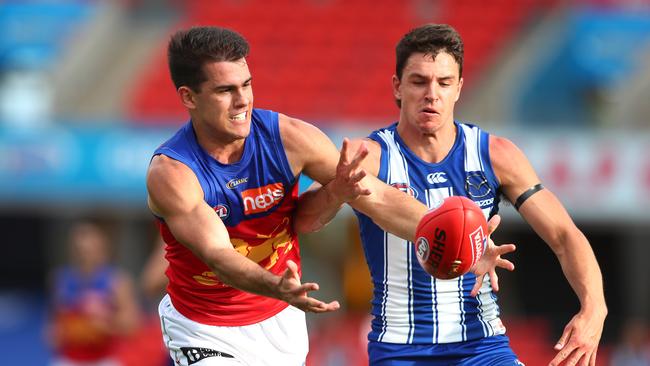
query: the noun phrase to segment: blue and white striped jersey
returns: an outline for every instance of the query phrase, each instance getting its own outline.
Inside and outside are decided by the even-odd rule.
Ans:
[[[505,329],[499,318],[499,309],[487,276],[477,297],[471,297],[470,292],[477,277],[470,273],[452,280],[438,280],[426,273],[418,263],[413,244],[381,229],[371,219],[359,212],[355,212],[359,218],[362,242],[374,285],[373,314],[372,328],[368,338],[372,341],[406,344],[435,344],[465,341],[505,333]],[[410,150],[397,134],[396,124],[373,132],[369,137],[382,145],[379,179],[413,196],[431,208],[448,196],[461,195],[476,201],[488,219],[498,211],[498,192],[499,186],[490,163],[488,145],[489,135],[474,125],[456,123],[457,135],[455,142],[447,157],[439,163],[434,164],[423,161]],[[399,215],[399,203],[395,202],[395,214]]]

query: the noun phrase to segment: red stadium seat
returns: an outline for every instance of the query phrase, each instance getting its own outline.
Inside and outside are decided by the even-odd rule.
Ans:
[[[394,71],[394,46],[402,35],[412,28],[426,22],[442,22],[451,24],[459,30],[466,43],[466,55],[464,68],[465,88],[470,87],[480,71],[489,66],[497,52],[524,27],[531,14],[553,0],[496,0],[488,6],[481,0],[442,0],[428,13],[420,8],[420,3],[395,0],[378,2],[369,0],[344,1],[284,0],[273,2],[273,7],[261,0],[236,1],[220,0],[195,0],[186,3],[187,25],[210,24],[233,28],[243,34],[250,42],[252,51],[249,60],[254,79],[256,106],[280,111],[300,118],[326,120],[392,121],[398,118],[398,110],[392,102],[390,78]],[[135,83],[128,111],[133,120],[157,123],[180,123],[187,118],[187,113],[179,102],[169,80],[164,52],[158,52],[147,66],[142,78]]]

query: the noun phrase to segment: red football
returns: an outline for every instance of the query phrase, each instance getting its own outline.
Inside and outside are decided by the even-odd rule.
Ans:
[[[415,247],[418,260],[425,271],[438,279],[451,279],[467,273],[474,264],[480,259],[484,252],[487,244],[487,222],[480,208],[471,199],[461,196],[453,196],[445,199],[442,204],[431,210],[422,218],[416,230],[416,236]]]

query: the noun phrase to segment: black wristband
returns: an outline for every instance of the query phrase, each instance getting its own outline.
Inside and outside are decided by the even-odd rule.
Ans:
[[[516,200],[514,204],[514,207],[518,210],[521,205],[529,198],[534,194],[543,189],[544,188],[542,184],[541,183],[533,186],[521,194]]]

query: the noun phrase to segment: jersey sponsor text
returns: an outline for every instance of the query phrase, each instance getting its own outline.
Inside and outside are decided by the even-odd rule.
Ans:
[[[267,211],[278,204],[284,196],[284,187],[282,183],[274,183],[261,187],[246,190],[241,192],[241,195],[243,199],[244,209],[244,214],[248,215]]]

